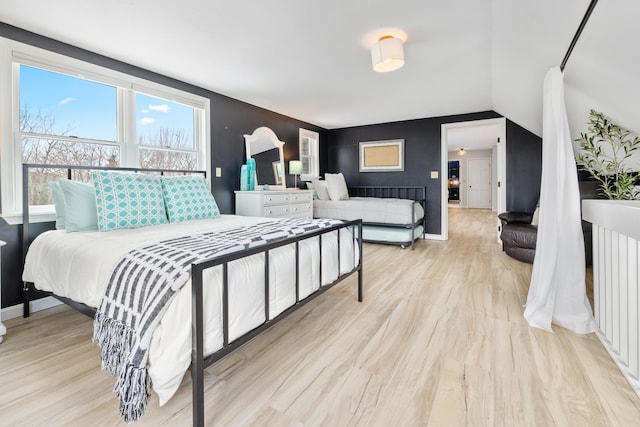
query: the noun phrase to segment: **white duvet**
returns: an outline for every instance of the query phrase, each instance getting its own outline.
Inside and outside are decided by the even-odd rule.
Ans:
[[[113,267],[121,257],[133,249],[152,243],[180,236],[221,230],[268,221],[264,218],[223,215],[219,218],[147,227],[134,230],[119,230],[106,232],[92,231],[67,233],[63,230],[49,231],[38,236],[31,245],[27,254],[23,274],[23,280],[34,284],[36,288],[83,303],[94,308],[99,306]],[[191,287],[189,282],[174,297],[153,336],[149,354],[149,372],[153,389],[158,395],[161,406],[175,393],[191,361]],[[264,256],[260,254],[229,263],[229,336],[231,341],[265,322],[264,303]],[[270,252],[270,317],[273,318],[295,303],[295,250],[292,244]],[[223,347],[221,267],[205,270],[204,279],[205,354],[210,354]],[[319,288],[320,251],[317,237],[300,242],[300,300]],[[331,283],[338,277],[337,231],[322,237],[322,286]],[[357,249],[348,230],[340,230],[340,274],[352,270],[358,259]]]

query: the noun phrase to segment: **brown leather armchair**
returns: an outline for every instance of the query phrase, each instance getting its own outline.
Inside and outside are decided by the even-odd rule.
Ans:
[[[500,237],[503,244],[503,250],[510,256],[521,261],[532,264],[535,256],[537,233],[537,225],[531,225],[533,214],[522,212],[514,212],[510,211],[501,213],[498,216],[502,224],[502,229]],[[585,245],[585,259],[587,267],[592,264],[592,226],[590,222],[582,221],[582,225]],[[581,201],[584,199],[595,199],[599,198],[597,181],[578,181]]]
[[[521,261],[532,264],[535,256],[537,233],[537,225],[531,225],[533,214],[522,212],[504,212],[498,215],[502,225],[502,230],[500,235],[503,245],[503,250],[510,256]]]

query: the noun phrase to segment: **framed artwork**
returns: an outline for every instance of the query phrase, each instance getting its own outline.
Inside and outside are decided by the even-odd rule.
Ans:
[[[397,139],[395,140],[367,141],[359,143],[359,153],[360,163],[359,172],[383,172],[404,171],[404,139]]]

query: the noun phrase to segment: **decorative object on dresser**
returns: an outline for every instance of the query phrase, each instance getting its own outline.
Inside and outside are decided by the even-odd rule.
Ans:
[[[288,217],[313,218],[313,191],[307,190],[274,190],[272,191],[238,191],[235,193],[236,205],[236,215],[247,216],[280,217]]]
[[[279,140],[275,133],[269,127],[259,127],[250,135],[244,134],[245,142],[247,163],[248,167],[249,177],[254,176],[254,187],[249,186],[251,191],[266,185],[282,189],[286,188],[284,176],[284,161],[283,150],[284,142]],[[251,173],[251,166],[254,166],[254,174]]]

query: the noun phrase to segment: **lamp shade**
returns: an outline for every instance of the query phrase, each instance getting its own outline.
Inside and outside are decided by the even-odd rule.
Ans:
[[[289,174],[295,174],[293,175],[301,174],[302,172],[302,161],[298,160],[291,160],[289,163]]]
[[[401,39],[390,36],[384,36],[377,41],[371,48],[372,64],[374,71],[379,72],[387,72],[396,70],[402,67],[404,63],[403,43]]]

